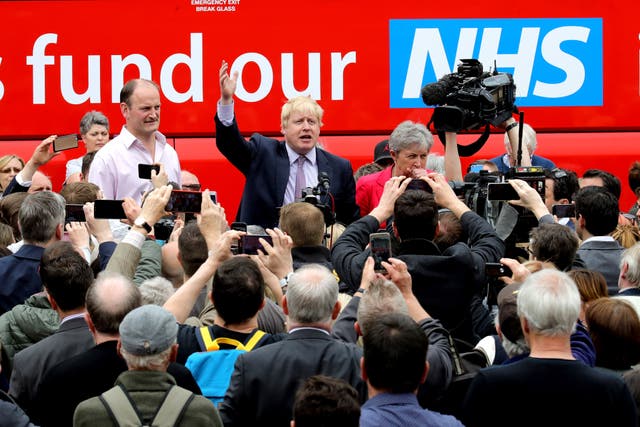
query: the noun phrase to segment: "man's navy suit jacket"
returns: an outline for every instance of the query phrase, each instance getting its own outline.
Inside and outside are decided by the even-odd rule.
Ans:
[[[28,244],[24,244],[15,254],[9,255],[0,259],[0,276],[2,279],[0,283],[0,314],[10,310],[15,306],[22,303],[30,296],[42,290],[42,283],[38,272],[41,258],[44,251],[43,247]]]
[[[230,126],[224,126],[216,114],[216,143],[219,150],[246,178],[245,185],[236,220],[251,225],[259,225],[266,228],[274,228],[278,223],[278,208],[282,206],[290,169],[285,142],[265,137],[256,133],[247,141],[242,137],[235,119]],[[359,209],[355,201],[355,182],[353,176],[353,170],[349,161],[316,147],[318,173],[327,172],[330,182],[330,190],[335,208],[336,220],[344,224],[349,224],[359,218]]]

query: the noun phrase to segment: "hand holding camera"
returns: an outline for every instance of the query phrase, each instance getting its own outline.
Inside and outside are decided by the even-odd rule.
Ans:
[[[166,215],[165,208],[171,194],[172,187],[168,185],[156,189],[149,193],[142,206],[141,215],[151,227],[161,218]]]
[[[278,228],[273,229],[265,229],[270,237],[271,243],[266,239],[262,238],[261,241],[263,248],[263,253],[258,255],[263,264],[280,279],[285,277],[289,273],[293,271],[293,263],[291,249],[293,246],[293,242],[291,238]]]
[[[214,203],[209,196],[209,190],[205,190],[203,193],[201,205],[200,214],[197,218],[197,223],[205,239],[210,250],[213,244],[219,237],[226,227],[227,223],[224,208]]]

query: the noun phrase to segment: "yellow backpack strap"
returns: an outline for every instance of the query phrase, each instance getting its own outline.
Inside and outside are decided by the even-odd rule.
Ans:
[[[220,345],[220,344],[224,344],[234,346],[236,349],[241,350],[245,350],[245,348],[243,344],[237,340],[225,337],[220,337],[215,339],[215,341],[214,341],[217,346],[216,350],[218,350]]]
[[[215,351],[219,350],[219,346],[216,342],[216,340],[213,340],[210,333],[208,326],[204,326],[199,329],[200,335],[202,339],[202,343],[207,351]]]
[[[265,334],[266,333],[260,330],[257,330],[250,339],[244,346],[246,351],[251,351],[258,343]]]

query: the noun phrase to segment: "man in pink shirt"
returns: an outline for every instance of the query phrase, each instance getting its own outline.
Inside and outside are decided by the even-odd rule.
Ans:
[[[122,199],[129,196],[139,203],[143,194],[152,188],[151,180],[138,178],[138,164],[163,164],[169,180],[181,184],[180,165],[176,151],[167,141],[164,135],[158,131],[160,120],[160,94],[158,85],[149,79],[135,79],[127,82],[123,87],[120,94],[120,109],[126,123],[122,128],[120,134],[98,151],[92,163],[89,175],[89,181],[99,186],[103,192],[106,199]]]

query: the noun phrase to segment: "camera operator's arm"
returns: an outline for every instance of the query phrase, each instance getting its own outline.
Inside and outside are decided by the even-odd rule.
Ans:
[[[142,208],[139,207],[136,202],[131,199],[125,199],[122,206],[132,212],[140,210],[140,215],[134,220],[134,224],[122,240],[117,246],[105,269],[108,271],[116,271],[130,278],[134,277],[142,254],[141,250],[149,232],[147,228],[151,229],[160,218],[166,214],[165,207],[169,199],[172,187],[170,186],[164,186],[152,191],[147,197]],[[157,265],[160,266],[160,249],[155,242],[150,242],[157,246]],[[148,248],[154,248],[152,245]]]
[[[94,202],[88,202],[84,204],[83,208],[85,215],[87,226],[90,232],[97,239],[99,246],[99,250],[98,257],[100,266],[100,270],[104,270],[110,259],[117,245],[113,238],[113,234],[108,220],[104,219],[96,219],[94,215]]]
[[[216,204],[211,200],[209,191],[207,188],[202,194],[201,211],[197,218],[198,226],[207,244],[208,249],[211,250],[219,238],[227,224],[224,208]]]
[[[519,131],[520,127],[516,120],[512,117],[502,123],[500,127],[505,129],[510,143],[509,147],[506,148],[513,164],[510,166],[516,166],[519,143]],[[521,149],[522,151],[521,163],[517,166],[531,166],[531,156],[527,144],[523,140]]]
[[[462,181],[463,179],[462,170],[459,153],[458,154],[457,135],[455,132],[446,132],[445,135],[446,139],[445,158],[445,176],[448,181]]]
[[[218,266],[224,261],[232,256],[230,249],[232,240],[238,238],[240,232],[233,230],[229,230],[220,236],[209,251],[209,255],[207,259],[189,279],[181,286],[176,291],[165,303],[163,307],[172,313],[176,318],[179,323],[184,323],[192,309],[201,291],[212,278]]]
[[[31,157],[26,163],[23,168],[11,181],[2,195],[7,195],[16,192],[27,192],[30,186],[33,176],[38,169],[60,154],[59,152],[50,151],[50,147],[58,135],[51,135],[38,144]]]
[[[410,316],[418,323],[425,319],[431,318],[431,317],[422,306],[412,291],[412,278],[408,271],[407,264],[397,258],[389,258],[389,262],[382,261],[382,266],[387,270],[390,279],[400,291],[407,304]]]
[[[266,240],[261,238],[260,241],[265,251],[259,250],[259,258],[267,269],[273,273],[279,279],[285,279],[289,273],[293,272],[293,263],[291,251],[293,244],[292,238],[276,227],[275,229],[266,229],[267,234],[272,238],[273,245],[270,245]],[[280,303],[279,299],[277,302]]]
[[[357,319],[357,313],[360,301],[364,293],[368,289],[370,284],[380,274],[374,273],[374,260],[370,255],[366,260],[362,272],[362,278],[357,292],[353,296],[347,305],[343,308],[338,317],[332,326],[332,336],[337,339],[344,342],[357,343],[358,337],[358,333],[354,326]]]
[[[516,191],[521,199],[509,201],[509,203],[529,209],[539,221],[545,216],[550,214],[546,206],[539,193],[525,181],[518,179],[510,179],[509,182]],[[542,222],[548,222],[547,220]]]

